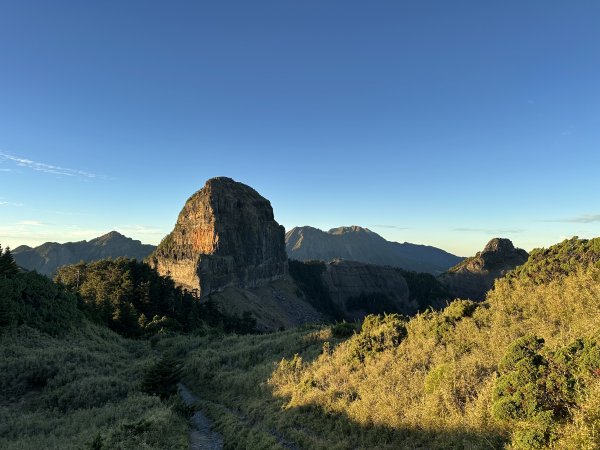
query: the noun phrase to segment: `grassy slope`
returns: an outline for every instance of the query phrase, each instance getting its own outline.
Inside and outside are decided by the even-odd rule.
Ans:
[[[514,340],[531,333],[546,340],[540,354],[550,360],[556,352],[580,338],[589,338],[594,345],[600,344],[600,270],[589,266],[586,270],[575,268],[563,277],[540,285],[528,277],[500,280],[486,302],[469,313],[465,313],[465,304],[455,303],[442,312],[430,312],[412,318],[406,326],[407,336],[399,345],[390,345],[371,355],[366,355],[363,364],[354,357],[361,338],[359,334],[343,342],[332,337],[330,328],[307,328],[260,336],[232,337],[212,341],[207,338],[177,338],[160,344],[178,348],[182,355],[187,353],[186,380],[206,401],[206,407],[225,435],[227,448],[279,448],[288,441],[302,448],[498,448],[505,445],[529,449],[523,443],[538,425],[532,418],[505,420],[494,415],[495,390],[501,375],[499,364]],[[585,370],[578,378],[573,401],[567,404],[568,412],[554,418],[539,448],[599,448],[600,405],[600,370]]]
[[[153,357],[148,342],[127,340],[104,328],[83,322],[79,328],[61,336],[52,336],[27,326],[9,329],[0,334],[0,449],[74,449],[91,448],[94,440],[107,449],[183,449],[187,447],[187,421],[173,412],[171,407],[155,397],[140,392],[139,385],[143,368]]]

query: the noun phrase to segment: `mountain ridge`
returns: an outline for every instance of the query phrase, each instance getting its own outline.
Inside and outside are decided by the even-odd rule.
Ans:
[[[317,260],[330,261],[336,259],[343,259],[378,265],[397,267],[407,270],[429,273],[439,275],[464,259],[436,247],[406,242],[402,243],[389,241],[367,228],[354,225],[333,228],[326,232],[311,226],[294,227],[286,233],[286,250],[290,258],[304,261],[311,260]]]
[[[106,258],[125,257],[142,260],[148,256],[156,247],[128,237],[114,230],[98,237],[87,240],[63,243],[53,242],[46,242],[36,247],[32,247],[25,245],[18,246],[13,251],[14,258],[18,265],[28,270],[34,270],[45,275],[52,276],[60,266],[76,263],[80,261],[91,262]]]

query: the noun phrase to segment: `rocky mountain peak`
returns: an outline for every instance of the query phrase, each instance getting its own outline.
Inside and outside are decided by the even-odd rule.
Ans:
[[[353,226],[343,226],[335,228],[330,229],[327,234],[338,235],[342,235],[348,233],[363,233],[374,234],[372,231],[367,228],[365,228],[355,225],[351,225]]]
[[[482,255],[488,253],[502,253],[507,254],[513,252],[515,248],[511,240],[506,238],[492,238],[486,245],[481,253]]]
[[[116,231],[113,230],[103,235],[93,239],[89,241],[92,242],[105,242],[113,240],[128,239],[130,239]]]
[[[493,287],[494,281],[516,267],[526,262],[529,254],[523,249],[515,248],[511,240],[504,238],[492,238],[485,246],[483,250],[479,252],[473,257],[468,258],[450,269],[439,277],[440,281],[445,285],[454,296],[462,298],[468,298],[476,300],[481,300],[485,297],[485,293]]]
[[[284,230],[275,220],[270,202],[249,186],[227,177],[217,177],[208,180],[203,187],[189,198],[180,213],[173,231],[163,239],[150,261],[161,274],[170,276],[180,285],[191,290],[196,290],[203,296],[230,286],[254,287],[262,283],[282,276],[286,273],[287,259],[285,251]]]
[[[526,251],[521,249],[515,248],[511,240],[506,238],[492,238],[486,245],[482,251],[477,254],[475,259],[479,258],[481,261],[480,268],[487,270],[492,270],[498,267],[509,266],[516,266],[524,263],[527,259],[528,255]]]

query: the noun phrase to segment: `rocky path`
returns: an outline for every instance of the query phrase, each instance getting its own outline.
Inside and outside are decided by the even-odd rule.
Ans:
[[[201,410],[196,410],[190,420],[193,427],[189,432],[189,446],[190,450],[221,450],[223,447],[223,437],[218,433],[211,430],[212,426],[212,422],[207,418]],[[178,387],[179,395],[184,403],[189,406],[193,406],[199,399],[194,393],[183,384],[179,382]]]
[[[221,434],[211,430],[212,426],[211,420],[207,418],[201,410],[196,410],[191,419],[193,428],[189,433],[189,448],[192,450],[206,449],[211,450],[216,449],[221,450],[223,447],[223,438]],[[294,443],[289,441],[283,436],[275,430],[262,428],[261,431],[268,433],[274,438],[283,449],[290,450],[300,450],[298,446]],[[200,398],[182,383],[178,383],[178,392],[184,403],[189,406],[193,406]],[[209,402],[227,414],[233,415],[245,426],[249,428],[253,428],[257,425],[252,423],[249,419],[243,416],[240,412],[231,410],[224,405],[217,403]]]

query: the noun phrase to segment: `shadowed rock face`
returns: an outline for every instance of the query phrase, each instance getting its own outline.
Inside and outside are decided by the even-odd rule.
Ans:
[[[513,244],[509,239],[501,238],[495,238],[488,242],[482,251],[477,253],[474,257],[468,258],[438,277],[439,281],[444,285],[454,297],[475,300],[483,300],[486,294],[493,286],[496,279],[501,277],[511,270],[527,261],[529,255],[524,249],[515,248]]]
[[[284,236],[286,231],[275,220],[270,202],[248,186],[225,177],[209,179],[203,188],[190,197],[180,213],[174,229],[160,244],[150,259],[150,264],[157,268],[160,274],[171,276],[176,283],[190,290],[197,289],[201,297],[229,286],[250,288],[285,275],[287,268]]]
[[[336,260],[326,263],[322,278],[324,283],[333,301],[348,319],[362,319],[368,312],[359,308],[354,310],[349,309],[347,303],[350,299],[365,295],[369,296],[376,295],[383,296],[392,307],[391,312],[400,312],[404,314],[414,314],[418,308],[418,304],[410,299],[408,285],[401,273],[397,269],[387,266],[379,266],[352,261]]]

